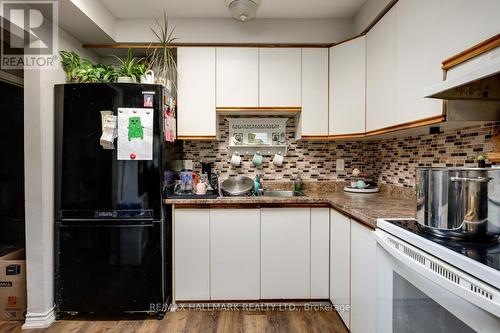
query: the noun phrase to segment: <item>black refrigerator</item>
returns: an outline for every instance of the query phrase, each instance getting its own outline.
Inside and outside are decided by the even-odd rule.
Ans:
[[[59,318],[66,314],[81,314],[110,315],[128,313],[146,313],[162,317],[171,299],[171,250],[170,241],[171,229],[168,216],[162,209],[162,165],[164,157],[163,122],[163,86],[120,83],[112,84],[91,83],[87,84],[64,84],[55,86],[55,314]],[[123,108],[141,108],[153,112],[152,131],[152,157],[144,160],[119,159],[119,142],[115,140],[113,149],[105,149],[100,144],[100,138],[103,133],[101,111],[111,111],[114,116]]]

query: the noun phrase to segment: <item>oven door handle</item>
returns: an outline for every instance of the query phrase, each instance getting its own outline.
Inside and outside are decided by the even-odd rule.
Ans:
[[[491,286],[431,255],[377,228],[375,232],[375,237],[378,244],[393,257],[401,263],[423,276],[447,290],[485,310],[500,318],[500,290]]]

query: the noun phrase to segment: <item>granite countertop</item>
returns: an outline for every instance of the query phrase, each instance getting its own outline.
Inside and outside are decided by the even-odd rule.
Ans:
[[[343,191],[343,187],[339,186],[333,186],[320,188],[308,186],[310,188],[304,187],[305,196],[289,197],[285,198],[281,197],[223,197],[215,199],[165,199],[164,204],[172,204],[178,207],[191,207],[195,206],[200,208],[217,207],[229,207],[248,208],[265,207],[310,206],[331,207],[352,218],[372,228],[375,228],[377,218],[414,218],[416,210],[416,200],[410,195],[399,193],[393,189],[381,189],[380,193],[368,194],[348,193]],[[284,189],[279,186],[273,186],[273,189]]]

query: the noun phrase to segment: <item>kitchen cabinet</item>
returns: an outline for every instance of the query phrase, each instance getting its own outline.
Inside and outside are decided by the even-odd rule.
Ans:
[[[302,51],[302,100],[301,102],[302,108],[300,116],[300,131],[302,136],[328,136],[328,88],[329,84],[328,77],[328,49],[318,48],[304,48]]]
[[[329,73],[330,83],[329,92],[330,96],[329,115],[329,135],[341,135],[365,132],[365,101],[366,91],[365,87],[366,79],[366,37],[362,36],[346,42],[345,42],[330,48],[330,62]]]
[[[260,209],[210,209],[210,239],[211,249],[210,253],[211,259],[210,280],[211,300],[255,300],[260,298]]]
[[[367,33],[366,50],[366,66],[366,130],[367,132],[395,125],[396,121],[395,116],[395,8],[393,7],[390,11],[386,13],[372,29]]]
[[[261,48],[259,51],[259,107],[301,107],[301,48]]]
[[[330,241],[329,236],[329,227],[330,215],[329,208],[311,208],[310,220],[311,240],[310,238],[311,248],[311,276],[310,299],[329,299],[329,245]]]
[[[500,32],[500,22],[499,18],[500,8],[500,1],[496,0],[483,0],[479,1],[461,0],[444,0],[444,40],[445,52],[443,60],[459,53],[489,38],[494,36]]]
[[[174,212],[174,263],[175,267],[174,272],[174,296],[176,300],[188,301],[191,300],[210,300],[210,269],[209,265],[210,261],[210,211],[207,209],[176,209]]]
[[[350,331],[353,333],[366,333],[375,332],[376,328],[376,307],[377,303],[376,294],[376,252],[377,244],[372,230],[361,224],[356,222],[351,222],[351,294]]]
[[[396,33],[395,46],[395,97],[396,123],[400,124],[443,114],[442,100],[423,98],[423,89],[442,80],[441,62],[446,56],[444,50],[444,35],[442,26],[444,21],[443,0],[404,0],[397,3],[394,8],[395,12],[395,29]]]
[[[178,137],[189,137],[216,138],[216,112],[215,108],[216,90],[216,61],[215,57],[216,51],[214,47],[181,47],[177,49],[178,95],[177,132]]]
[[[351,290],[350,280],[351,262],[351,222],[349,218],[332,209],[330,213],[330,299],[333,304],[339,306],[338,312],[346,327],[350,328],[350,312],[345,308],[351,304],[350,294]],[[356,243],[354,246],[358,246]]]
[[[261,299],[306,299],[310,297],[310,208],[262,208],[261,213]]]
[[[217,107],[257,107],[259,102],[259,94],[258,90],[259,86],[258,78],[259,70],[259,52],[258,48],[235,48],[225,47],[223,48],[217,48],[216,82],[217,102]]]

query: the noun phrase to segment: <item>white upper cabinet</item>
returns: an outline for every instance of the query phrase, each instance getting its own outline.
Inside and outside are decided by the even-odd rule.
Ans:
[[[259,102],[259,94],[258,90],[259,86],[258,78],[259,70],[259,52],[258,48],[234,48],[225,47],[221,48],[217,48],[217,73],[216,77],[217,87],[217,107],[257,107]]]
[[[367,132],[394,125],[396,121],[395,117],[395,7],[383,16],[380,20],[367,34],[367,50],[366,115],[366,128]]]
[[[494,36],[500,32],[500,0],[482,0],[478,1],[464,0],[444,0],[444,32],[445,58],[451,57],[489,38]]]
[[[441,100],[423,98],[423,89],[438,82],[442,79],[441,61],[445,58],[444,51],[444,44],[442,24],[443,20],[443,0],[402,0],[395,5],[396,17],[396,95],[396,101],[395,105],[396,113],[396,123],[399,124],[440,115],[443,113]]]
[[[320,48],[304,48],[302,51],[302,98],[301,127],[300,131],[302,136],[328,136],[328,49]]]
[[[329,92],[330,96],[329,113],[329,135],[337,135],[359,133],[365,133],[365,128],[366,64],[366,37],[362,36],[355,39],[351,40],[330,48],[330,65],[329,69],[330,85]]]
[[[301,107],[301,49],[297,48],[261,48],[259,51],[259,107]]]
[[[311,244],[310,233],[310,208],[262,208],[261,213],[261,299],[310,299],[310,248]]]
[[[178,87],[178,101],[177,132],[178,136],[205,136],[216,137],[215,87],[216,61],[215,57],[216,51],[214,47],[179,47],[177,51]]]
[[[210,221],[211,267],[210,272],[211,300],[247,300],[260,298],[260,209],[210,209]]]

